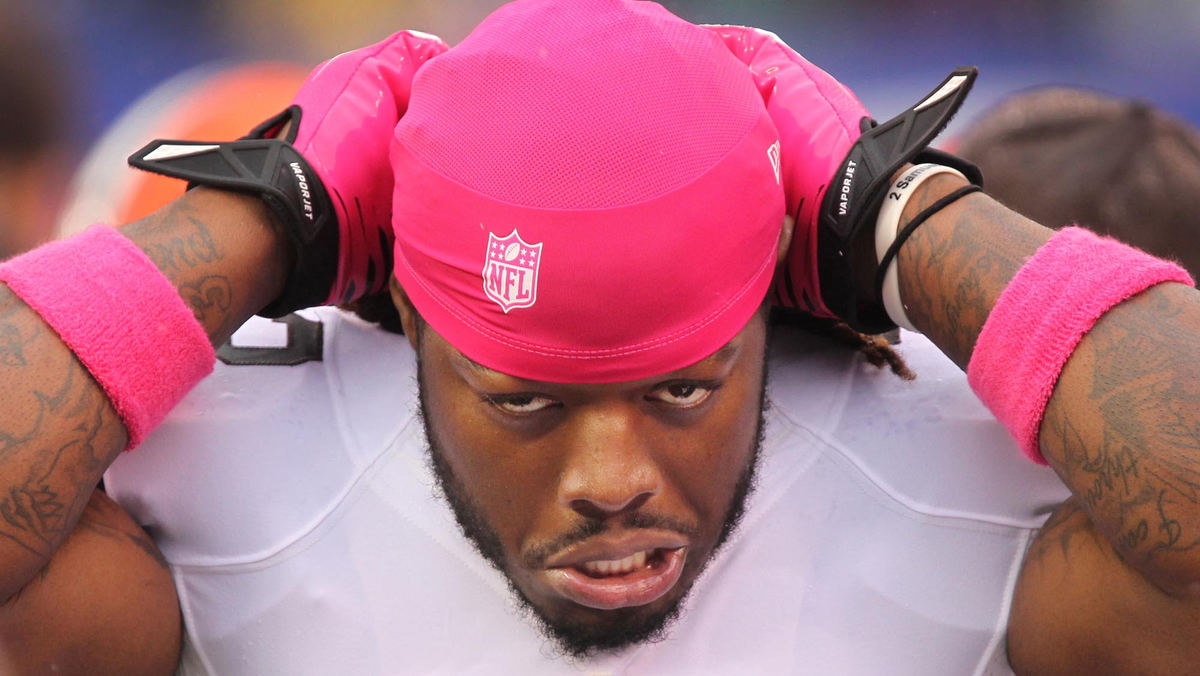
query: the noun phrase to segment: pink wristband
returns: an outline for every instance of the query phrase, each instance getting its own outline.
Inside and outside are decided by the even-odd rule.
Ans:
[[[138,246],[110,227],[96,226],[67,240],[51,243],[0,265],[0,279],[50,326],[81,361],[104,390],[129,431],[128,449],[136,446],[162,420],[170,409],[214,367],[214,351],[205,333],[172,284]]]
[[[1117,241],[1075,226],[1057,232],[1024,264],[1004,290],[984,324],[967,369],[969,385],[1017,441],[1023,453],[1036,463],[1047,464],[1039,449],[1039,430],[1043,413],[1062,368],[1082,337],[1107,310],[1124,300],[1158,283],[1171,281],[1195,285],[1185,269]]]

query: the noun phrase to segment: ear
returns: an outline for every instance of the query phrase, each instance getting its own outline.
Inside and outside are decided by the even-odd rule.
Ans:
[[[392,275],[389,285],[389,289],[393,302],[399,313],[401,319],[403,330],[409,341],[414,351],[418,351],[418,315],[412,303],[396,278]]]
[[[780,235],[777,245],[776,272],[777,276],[782,271],[783,267],[787,262],[787,258],[791,243],[795,226],[795,218],[789,215],[784,217]]]

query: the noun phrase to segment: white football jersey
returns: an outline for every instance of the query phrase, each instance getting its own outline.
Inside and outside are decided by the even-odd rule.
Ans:
[[[417,415],[415,361],[407,342],[330,308],[275,322],[255,317],[238,332],[214,374],[196,388],[138,450],[122,455],[105,476],[108,492],[152,534],[172,568],[186,627],[183,673],[242,674],[658,674],[937,674],[1006,673],[1003,636],[1011,593],[1025,548],[1037,527],[1067,494],[1050,470],[1029,463],[969,390],[961,372],[921,336],[905,333],[900,349],[919,375],[911,384],[868,365],[854,352],[788,328],[775,331],[763,464],[741,528],[703,574],[666,639],[582,662],[560,656],[515,603],[502,576],[483,560],[459,531],[426,463],[423,433]]]

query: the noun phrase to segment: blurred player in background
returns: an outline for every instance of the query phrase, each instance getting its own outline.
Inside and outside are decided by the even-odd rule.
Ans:
[[[1196,223],[1200,208],[1200,130],[1146,102],[1079,88],[1051,87],[1019,92],[988,110],[961,136],[956,152],[979,165],[987,178],[987,191],[1001,202],[1036,221],[1054,227],[1076,224],[1117,238],[1159,256],[1177,259],[1194,275],[1200,272],[1200,243]]]
[[[167,80],[130,105],[93,146],[74,177],[58,228],[58,236],[63,237],[80,232],[94,223],[124,223],[144,217],[183,193],[187,186],[178,181],[129,168],[124,159],[143,144],[148,136],[184,139],[237,138],[260,121],[286,106],[307,75],[307,68],[284,62],[256,62],[244,64],[214,64],[196,67]]]

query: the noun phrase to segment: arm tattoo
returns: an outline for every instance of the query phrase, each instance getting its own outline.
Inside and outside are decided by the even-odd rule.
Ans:
[[[11,595],[35,577],[77,524],[101,476],[127,442],[125,427],[97,382],[37,315],[0,283],[0,402],[0,518],[0,595]],[[189,193],[154,214],[122,227],[121,232],[138,245],[178,290],[212,342],[222,343],[247,317],[277,295],[286,278],[286,266],[281,263],[285,242],[270,232],[267,208],[255,198],[199,189]]]
[[[134,223],[127,228],[126,235],[137,238],[145,252],[171,280],[202,264],[220,260],[224,257],[218,250],[207,226],[186,202],[174,202],[166,209]]]
[[[40,333],[40,328],[36,327],[27,335],[22,335],[21,331],[10,323],[6,323],[4,317],[0,316],[0,366],[7,366],[11,367],[24,366],[27,362],[24,352],[26,346],[33,342]]]
[[[208,319],[210,314],[216,314],[223,317],[227,315],[231,307],[233,290],[229,280],[222,276],[209,275],[202,277],[197,283],[184,283],[179,286],[179,291],[186,303],[190,306],[197,321],[203,323]]]
[[[1071,359],[1071,381],[1087,396],[1052,397],[1041,428],[1042,452],[1080,499],[1082,505],[1126,561],[1138,568],[1182,553],[1200,554],[1200,419],[1200,370],[1194,360],[1175,357],[1200,353],[1200,319],[1184,289],[1160,286],[1143,293],[1136,304],[1122,304],[1120,312],[1111,312],[1094,326]],[[1164,321],[1164,317],[1183,320],[1178,323]]]
[[[124,234],[135,240],[147,255],[178,289],[181,296],[208,333],[212,335],[214,330],[232,332],[240,323],[242,318],[233,316],[235,289],[228,276],[211,273],[213,263],[225,260],[225,254],[217,244],[201,209],[184,200],[177,200],[164,209],[125,227]]]
[[[58,359],[31,360],[24,357],[0,360],[0,381],[36,382],[31,391],[7,401],[15,414],[0,425],[0,459],[5,470],[0,476],[0,536],[37,556],[47,556],[74,525],[74,518],[88,501],[96,478],[110,459],[110,451],[124,431],[106,399],[84,368],[64,351],[57,352]],[[11,292],[0,286],[0,333],[23,347],[35,348],[47,338],[47,332],[36,324],[20,318],[14,308],[23,307]],[[67,432],[45,440],[44,431],[53,424]]]
[[[901,293],[909,317],[961,368],[966,368],[978,334],[1000,291],[1029,255],[1045,238],[1032,223],[981,194],[967,195],[942,211],[936,225],[932,219],[919,227],[901,249],[905,274],[900,275]],[[941,197],[941,192],[925,191],[916,195],[905,212],[908,217],[924,209]],[[995,230],[983,230],[977,226],[982,219],[1000,226]]]
[[[1069,563],[1072,557],[1070,553],[1078,547],[1089,545],[1106,554],[1112,550],[1097,532],[1076,498],[1072,497],[1062,504],[1051,516],[1041,528],[1026,552],[1023,566],[1046,565],[1050,556],[1056,556]]]
[[[1063,370],[1041,422],[1041,452],[1078,499],[1079,506],[1123,561],[1168,593],[1191,580],[1200,568],[1200,361],[1200,309],[1195,290],[1176,284],[1161,284],[1106,313],[1085,336]],[[962,368],[968,364],[979,331],[1003,289],[1024,262],[1052,233],[977,193],[960,200],[917,229],[899,253],[901,292],[911,319]],[[916,213],[942,194],[936,189],[918,194],[905,214]]]

